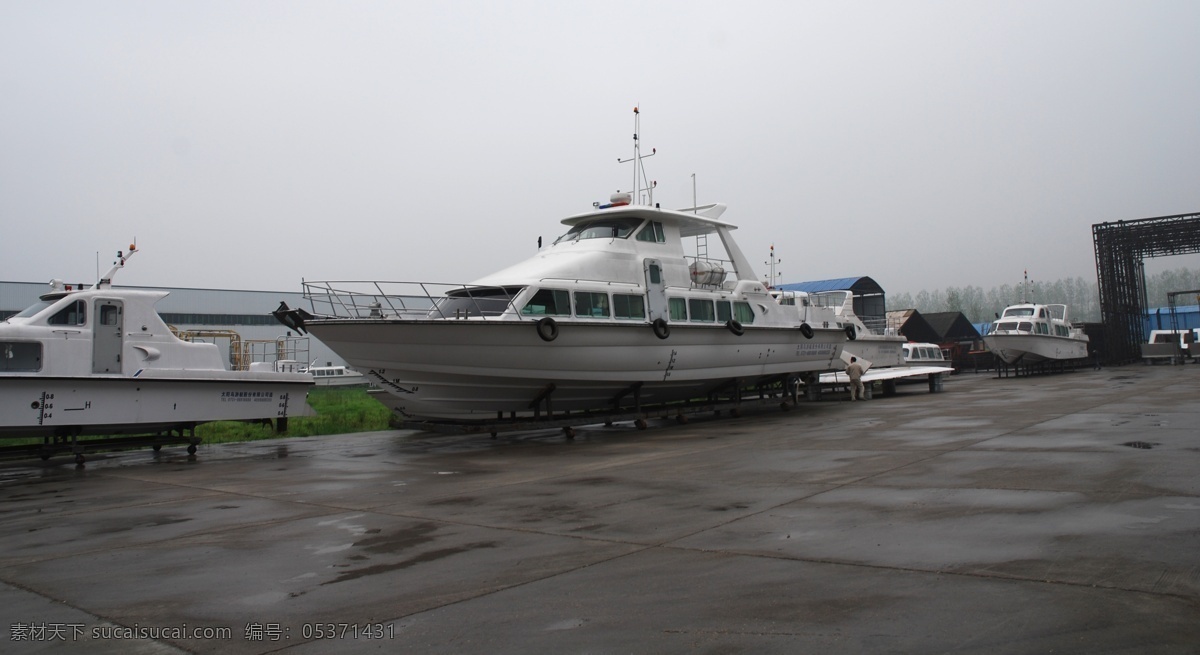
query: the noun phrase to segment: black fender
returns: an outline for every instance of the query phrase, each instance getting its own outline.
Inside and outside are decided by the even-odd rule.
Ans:
[[[742,324],[736,320],[732,319],[727,321],[725,325],[733,334],[737,336],[741,336],[744,332],[744,328]]]
[[[660,339],[665,339],[669,337],[670,333],[670,328],[667,322],[661,318],[656,318],[651,324],[655,335]]]
[[[799,329],[800,331],[806,339],[811,339],[814,337],[815,333],[812,327],[806,323],[802,323]]]
[[[550,317],[543,317],[537,321],[536,326],[537,333],[540,338],[547,342],[555,341],[559,333],[559,329],[555,320]]]

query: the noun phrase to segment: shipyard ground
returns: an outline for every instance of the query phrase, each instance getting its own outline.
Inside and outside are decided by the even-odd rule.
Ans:
[[[1200,366],[1133,366],[1004,379],[985,373],[954,376],[937,395],[923,385],[903,386],[896,397],[851,403],[838,396],[783,412],[772,405],[732,418],[697,417],[688,423],[655,422],[644,432],[627,425],[582,427],[572,442],[556,431],[499,436],[444,436],[401,431],[207,446],[191,459],[181,448],[92,456],[82,470],[68,457],[0,464],[0,650],[6,653],[339,652],[509,653],[1198,653],[1200,640]]]

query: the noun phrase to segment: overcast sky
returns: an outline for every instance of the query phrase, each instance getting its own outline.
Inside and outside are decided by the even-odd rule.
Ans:
[[[1091,227],[1096,222],[1200,212],[1200,1],[877,2],[740,1],[466,2],[161,2],[3,0],[0,8],[0,280],[93,280],[99,251],[102,272],[133,237],[142,251],[117,280],[120,284],[299,291],[301,278],[467,282],[534,254],[539,235],[550,240],[565,230],[558,221],[631,186],[632,169],[616,160],[632,154],[633,106],[641,105],[643,146],[659,152],[645,163],[664,207],[691,206],[693,173],[700,203],[725,202],[739,243],[764,277],[769,246],[775,244],[782,283],[869,274],[891,293],[1019,282],[1026,268],[1033,279],[1096,278]],[[1195,259],[1169,258],[1156,266],[1198,265]]]

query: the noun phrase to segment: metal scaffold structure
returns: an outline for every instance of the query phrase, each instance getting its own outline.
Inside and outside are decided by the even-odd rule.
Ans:
[[[1125,364],[1139,359],[1140,345],[1144,339],[1143,321],[1147,308],[1144,268],[1144,258],[1200,253],[1200,212],[1127,221],[1107,222],[1093,225],[1093,232],[1101,313],[1106,332],[1104,359],[1112,364]]]

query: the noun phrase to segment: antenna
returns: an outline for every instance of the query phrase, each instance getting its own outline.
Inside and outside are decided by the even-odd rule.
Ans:
[[[656,149],[652,148],[651,155],[641,155],[639,135],[640,131],[640,111],[636,105],[633,110],[635,121],[635,127],[633,136],[634,144],[634,155],[628,159],[618,159],[618,163],[634,162],[634,185],[633,202],[640,202],[642,198],[643,187],[647,196],[646,204],[653,206],[653,191],[656,186],[656,181],[648,181],[642,160],[656,154]]]
[[[127,260],[137,252],[136,240],[130,244],[128,252],[117,251],[116,260],[113,266],[103,278],[99,278],[93,288],[98,289],[104,289],[111,288],[111,283],[116,272],[122,268]]]
[[[769,274],[766,281],[766,286],[771,289],[774,285],[777,277],[782,275],[782,273],[776,273],[776,265],[782,263],[782,259],[777,259],[775,255],[774,245],[771,243],[769,260],[763,263],[769,265]]]

